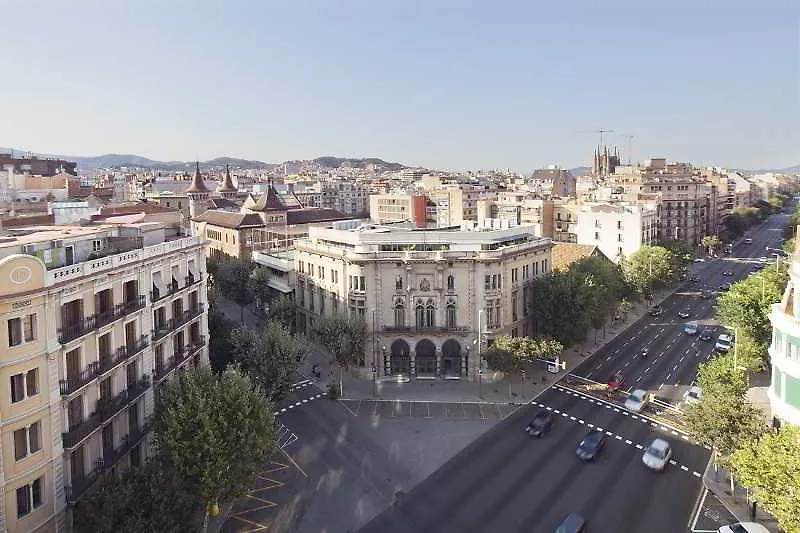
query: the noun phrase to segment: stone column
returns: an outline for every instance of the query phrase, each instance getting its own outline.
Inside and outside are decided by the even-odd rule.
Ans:
[[[442,377],[442,353],[441,349],[437,348],[435,353],[436,361],[435,372],[437,377]]]
[[[464,378],[469,378],[469,351],[462,350],[461,357],[461,376]]]
[[[416,367],[415,356],[415,352],[414,350],[410,350],[410,376],[412,377],[416,377]]]

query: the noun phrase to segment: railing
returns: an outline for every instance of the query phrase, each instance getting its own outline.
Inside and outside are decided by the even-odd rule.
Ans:
[[[96,460],[90,473],[84,475],[78,479],[71,479],[71,485],[65,487],[65,492],[67,503],[75,503],[84,493],[97,479],[104,470],[104,460],[101,458]]]
[[[412,328],[409,326],[389,325],[385,325],[382,327],[382,331],[387,332],[409,332]]]
[[[174,319],[168,319],[167,321],[159,325],[151,331],[151,335],[152,341],[156,341],[162,338],[167,334],[175,329],[174,326]]]
[[[59,343],[64,344],[83,336],[87,334],[95,328],[95,316],[91,316],[81,319],[74,323],[63,326],[58,328],[57,332]]]
[[[145,295],[139,295],[133,299],[124,302],[118,305],[123,316],[132,313],[141,309],[146,305],[146,299]]]
[[[406,326],[384,325],[381,331],[388,332],[406,332],[435,333],[460,332],[462,333],[469,332],[471,328],[464,326]]]
[[[197,283],[201,283],[203,281],[203,277],[202,273],[197,276],[191,275],[191,274],[185,277],[185,287],[189,287]]]
[[[105,468],[112,467],[118,462],[120,458],[125,456],[135,445],[139,443],[142,439],[150,430],[150,421],[145,419],[145,423],[129,429],[129,433],[121,438],[122,441],[117,448],[109,449],[104,449],[103,466]]]
[[[153,377],[153,382],[158,382],[176,368],[183,358],[171,357],[165,363],[157,361],[155,367],[152,371]]]
[[[190,354],[196,351],[206,345],[206,336],[202,334],[199,338],[190,340],[190,344],[186,348]]]
[[[62,395],[69,395],[87,384],[96,378],[100,374],[98,361],[87,364],[87,367],[76,376],[70,377],[68,371],[68,375],[67,379],[59,381],[60,393]]]

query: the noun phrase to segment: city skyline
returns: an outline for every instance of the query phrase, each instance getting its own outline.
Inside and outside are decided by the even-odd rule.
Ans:
[[[654,157],[735,168],[782,168],[798,165],[797,91],[798,19],[796,11],[780,1],[750,9],[742,2],[670,3],[668,7],[638,7],[620,2],[601,11],[579,1],[567,7],[532,7],[510,2],[490,10],[476,3],[439,2],[377,5],[352,0],[343,8],[338,4],[244,6],[238,11],[212,3],[129,6],[121,4],[112,11],[98,2],[66,7],[40,2],[12,2],[4,8],[9,24],[3,38],[15,46],[0,47],[0,59],[14,75],[0,90],[3,101],[10,102],[0,123],[0,145],[40,152],[85,156],[127,152],[158,160],[205,160],[224,155],[274,163],[321,156],[370,157],[439,169],[509,168],[523,172],[553,163],[565,168],[589,165],[600,136],[593,130],[614,129],[604,140],[619,147],[624,162],[630,157],[628,136],[632,135],[632,161]],[[36,20],[37,32],[30,32],[23,20]]]

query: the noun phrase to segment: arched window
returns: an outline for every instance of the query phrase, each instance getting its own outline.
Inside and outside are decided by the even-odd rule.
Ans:
[[[416,306],[415,313],[415,321],[416,327],[420,329],[425,327],[425,307],[421,301],[419,301]]]
[[[428,300],[428,301],[425,307],[425,326],[430,328],[435,326],[435,308],[432,300]]]
[[[454,290],[454,276],[452,275],[448,275],[447,280],[447,290],[451,290],[450,291]]]
[[[454,302],[450,301],[446,307],[446,326],[449,328],[456,328],[457,321],[456,318],[456,306]]]
[[[405,310],[403,302],[401,300],[397,300],[394,307],[394,323],[395,327],[401,327],[405,326]]]

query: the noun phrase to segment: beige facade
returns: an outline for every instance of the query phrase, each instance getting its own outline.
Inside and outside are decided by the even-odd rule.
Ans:
[[[71,504],[79,499],[102,471],[116,471],[140,464],[150,455],[149,423],[159,385],[178,369],[208,364],[204,272],[204,242],[191,238],[158,242],[152,230],[147,237],[131,238],[140,228],[133,226],[56,226],[5,238],[0,244],[0,342],[0,405],[2,450],[0,532],[67,531]]]
[[[401,230],[378,226],[364,226],[354,222],[340,222],[326,228],[311,228],[308,239],[296,243],[295,261],[296,279],[295,300],[298,306],[298,330],[309,333],[320,316],[332,313],[347,312],[365,319],[372,335],[361,367],[368,370],[374,367],[378,376],[407,375],[417,379],[452,378],[476,379],[479,367],[478,338],[487,343],[497,335],[525,335],[532,331],[525,302],[531,298],[525,283],[551,270],[551,240],[532,236],[531,228],[515,227],[503,230],[425,231]]]

